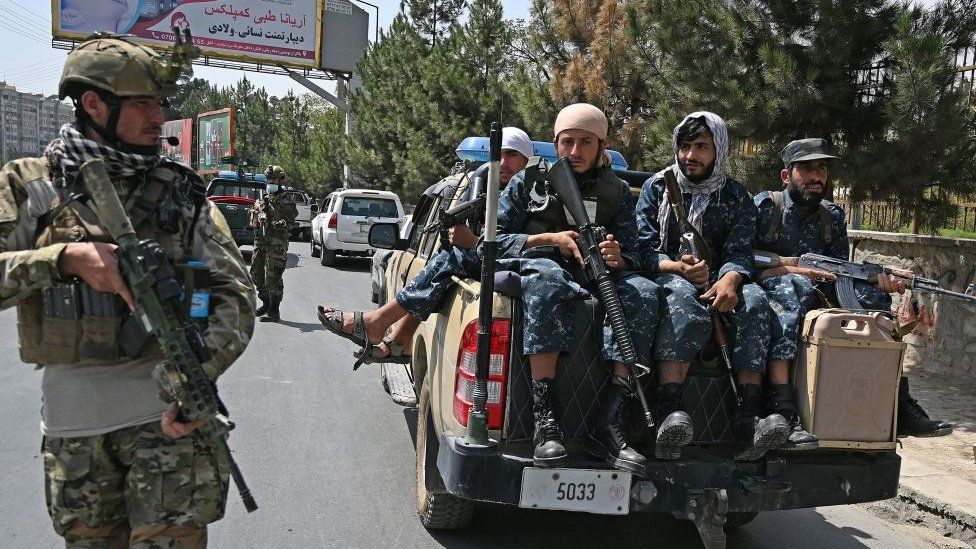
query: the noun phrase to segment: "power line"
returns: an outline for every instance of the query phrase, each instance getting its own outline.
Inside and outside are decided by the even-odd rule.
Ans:
[[[0,13],[9,14],[9,16],[16,18],[23,22],[23,26],[16,21],[12,20],[9,17],[4,21],[12,25],[17,25],[22,32],[46,38],[46,32],[40,32],[34,29],[38,24],[37,22],[29,21],[22,17],[3,5],[0,5]]]
[[[24,66],[17,67],[9,69],[0,69],[0,74],[11,75],[15,74],[20,75],[38,71],[44,69],[53,67],[62,63],[64,59],[56,59],[58,58],[49,60]]]
[[[22,21],[26,24],[32,26],[41,26],[42,28],[48,26],[48,22],[44,20],[36,20],[29,19],[25,17],[13,9],[6,7],[2,4],[0,4],[0,11],[5,11],[13,17]]]
[[[5,22],[0,21],[0,28],[3,28],[15,34],[24,38],[42,43],[47,44],[47,39],[43,39],[36,35],[29,34],[20,29],[16,27],[10,26]]]
[[[12,4],[20,8],[26,12],[31,14],[46,22],[49,21],[47,17],[40,15],[28,8],[20,4],[14,0],[7,0]]]

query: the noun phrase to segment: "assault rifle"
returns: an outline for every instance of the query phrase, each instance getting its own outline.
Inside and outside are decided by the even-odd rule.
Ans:
[[[189,422],[200,419],[204,421],[199,430],[214,449],[221,468],[230,472],[248,512],[256,510],[257,506],[229,449],[226,438],[233,427],[217,395],[215,386],[203,369],[203,364],[211,360],[212,356],[205,343],[201,329],[196,323],[183,320],[180,297],[181,289],[175,278],[173,264],[157,241],[138,239],[105,169],[103,159],[94,159],[83,163],[80,171],[99,218],[118,246],[116,253],[121,274],[135,297],[136,309],[134,314],[157,339],[164,353],[164,360],[154,368],[153,375],[165,400],[170,399],[180,405],[180,421]]]
[[[596,284],[598,292],[598,297],[606,312],[606,316],[609,320],[613,335],[631,377],[632,384],[640,402],[648,428],[654,428],[653,417],[645,394],[638,377],[650,371],[648,367],[638,363],[634,345],[615,284],[599,249],[599,245],[605,238],[589,218],[573,172],[567,160],[564,157],[551,166],[547,173],[547,179],[563,205],[573,219],[576,230],[580,235],[576,243],[584,260],[587,273]]]
[[[976,298],[971,284],[966,293],[955,292],[942,288],[937,280],[921,277],[909,270],[867,262],[861,263],[836,259],[832,257],[809,253],[799,256],[798,266],[831,273],[837,277],[836,288],[839,304],[846,309],[857,312],[864,311],[854,291],[854,279],[876,284],[879,274],[889,274],[906,281],[909,289],[940,294],[959,299],[976,304]]]
[[[425,228],[423,234],[435,232],[439,232],[440,236],[441,244],[444,249],[451,249],[450,236],[449,229],[454,226],[483,213],[486,205],[486,196],[483,192],[475,198],[466,202],[461,203],[449,209],[442,209],[439,218],[437,222]]]
[[[668,169],[664,174],[668,200],[681,227],[682,233],[681,239],[682,247],[696,260],[704,260],[707,265],[711,265],[711,251],[701,235],[689,221],[685,212],[680,189],[673,171]],[[735,376],[729,353],[725,327],[721,314],[710,306],[709,308],[713,329],[713,337],[718,345],[730,380],[732,389],[736,400],[741,402],[738,392]],[[704,292],[709,289],[710,285],[706,284],[697,289]]]

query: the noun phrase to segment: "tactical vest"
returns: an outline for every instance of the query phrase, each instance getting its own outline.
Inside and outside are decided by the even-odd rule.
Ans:
[[[773,208],[771,214],[769,227],[765,235],[760,237],[763,244],[767,246],[774,246],[778,241],[783,219],[785,215],[784,198],[784,193],[781,191],[774,191],[769,193],[773,203]],[[819,233],[820,239],[826,249],[829,247],[833,240],[832,229],[832,217],[827,207],[828,201],[822,200],[819,205],[818,210]]]
[[[38,364],[112,364],[134,359],[162,357],[162,353],[155,339],[147,336],[140,322],[129,314],[127,306],[119,295],[97,292],[81,280],[57,284],[34,292],[17,306],[20,356],[24,362]],[[128,178],[120,196],[138,237],[155,239],[175,262],[189,259],[192,252],[193,224],[203,199],[203,181],[182,166],[165,161],[144,176]],[[66,242],[111,242],[111,238],[88,203],[88,197],[80,191],[82,183],[77,181],[60,189],[51,209],[39,218],[36,231],[35,248]]]
[[[619,209],[625,186],[613,173],[610,168],[602,168],[594,183],[581,191],[584,202],[596,201],[596,215],[592,222],[599,226],[607,227],[612,223]],[[551,199],[545,209],[537,212],[532,212],[523,232],[528,235],[559,232],[578,228],[569,222],[564,205],[557,199]],[[525,183],[530,186],[545,179],[545,171],[538,158],[534,157],[525,170]]]

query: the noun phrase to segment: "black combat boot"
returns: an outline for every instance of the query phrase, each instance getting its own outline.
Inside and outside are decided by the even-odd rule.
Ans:
[[[931,437],[943,436],[952,432],[953,425],[947,422],[932,420],[914,398],[910,397],[908,378],[903,375],[899,388],[897,422],[897,435],[902,436]]]
[[[690,443],[694,436],[693,424],[690,416],[683,408],[683,383],[666,383],[661,385],[660,395],[655,411],[657,427],[657,432],[655,446],[655,457],[660,460],[674,460],[680,457],[681,447]]]
[[[262,322],[274,322],[280,319],[279,311],[280,299],[272,298],[268,300],[268,311],[265,316],[261,317],[260,320]]]
[[[269,300],[264,296],[259,293],[258,298],[261,303],[261,305],[257,308],[255,312],[255,316],[259,317],[263,316],[268,312],[269,308]]]
[[[566,460],[567,453],[563,443],[563,437],[554,408],[555,404],[551,379],[537,380],[532,379],[531,383],[535,429],[534,441],[536,445],[534,451],[533,460],[536,467],[558,467]]]
[[[782,415],[787,421],[791,429],[787,441],[779,449],[794,451],[811,450],[820,447],[817,437],[805,430],[796,407],[795,396],[792,387],[788,384],[772,385],[769,391],[769,400],[767,409],[771,413]]]
[[[593,430],[590,434],[591,443],[588,449],[590,453],[596,457],[606,459],[608,464],[615,468],[632,473],[641,477],[646,476],[646,458],[628,445],[626,434],[630,408],[633,403],[633,393],[629,387],[611,383],[607,390],[601,416],[597,420]]]
[[[760,385],[748,384],[739,386],[738,392],[741,400],[734,420],[733,431],[736,441],[736,453],[734,459],[738,461],[749,461],[758,459],[765,455],[767,451],[782,446],[788,439],[791,431],[789,422],[780,414],[774,413],[760,420],[761,398]]]

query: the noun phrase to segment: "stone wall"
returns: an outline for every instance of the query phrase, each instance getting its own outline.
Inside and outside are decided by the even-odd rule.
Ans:
[[[904,338],[909,345],[906,363],[907,368],[919,367],[929,371],[944,373],[960,381],[976,382],[976,304],[928,292],[910,291],[903,296],[895,296],[893,309],[902,324],[915,322],[914,330]],[[910,269],[920,276],[937,280],[943,288],[963,293],[970,284],[976,283],[976,240],[865,231],[849,231],[853,260],[893,265]]]

